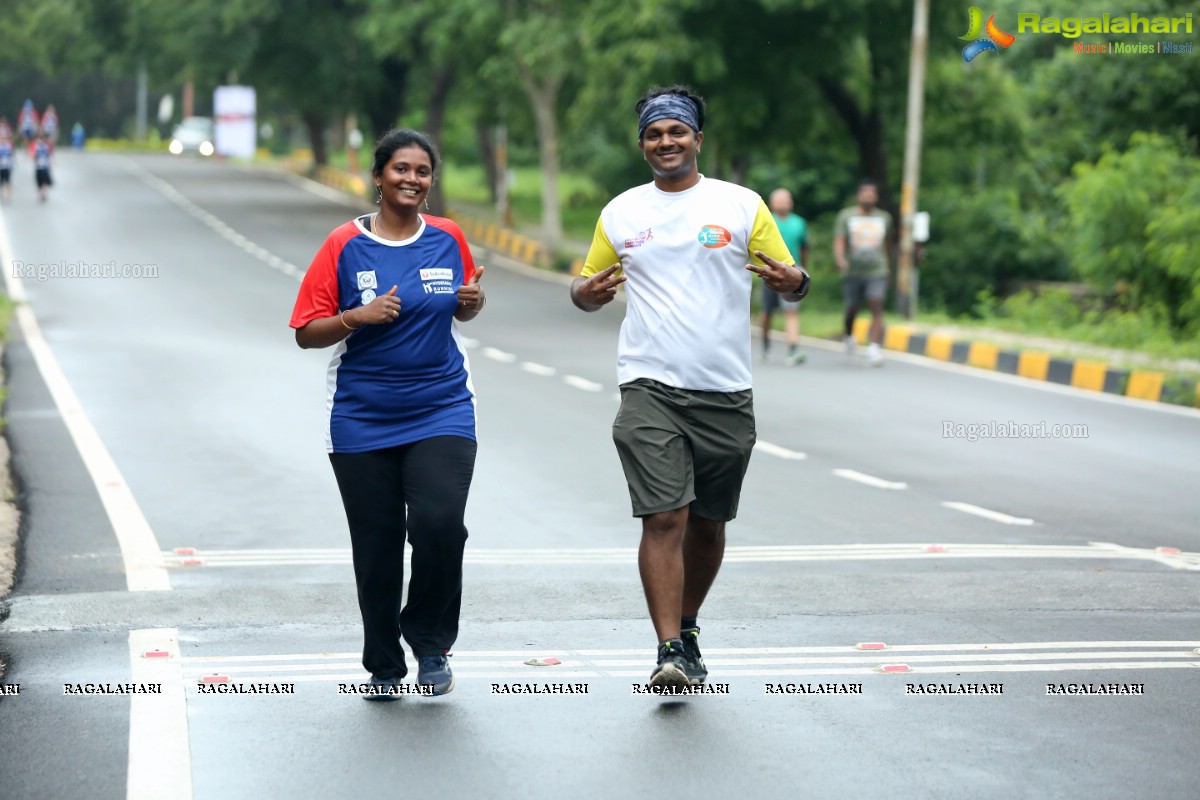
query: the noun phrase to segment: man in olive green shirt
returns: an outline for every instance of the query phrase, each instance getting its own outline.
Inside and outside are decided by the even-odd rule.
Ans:
[[[873,366],[882,366],[883,305],[888,281],[888,266],[891,249],[892,215],[876,206],[878,199],[878,186],[872,178],[859,181],[856,206],[844,209],[837,216],[834,228],[834,250],[835,262],[843,278],[845,341],[848,354],[853,355],[855,351],[853,332],[854,321],[864,300],[872,316],[869,338],[868,359]]]

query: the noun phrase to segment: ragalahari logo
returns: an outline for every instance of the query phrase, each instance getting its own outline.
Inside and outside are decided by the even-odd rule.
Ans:
[[[966,62],[970,62],[977,56],[985,52],[999,52],[998,46],[1002,48],[1008,48],[1015,40],[1015,36],[1000,29],[995,23],[995,14],[990,15],[984,25],[982,9],[973,6],[969,10],[969,31],[959,39],[970,42],[963,48],[963,57]],[[986,32],[986,36],[981,35]]]

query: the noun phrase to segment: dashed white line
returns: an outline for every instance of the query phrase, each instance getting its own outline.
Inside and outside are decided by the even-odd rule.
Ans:
[[[161,685],[161,694],[131,694],[127,782],[127,800],[150,800],[166,797],[188,800],[193,796],[185,686],[176,629],[141,629],[129,633],[129,653],[131,661],[131,678],[134,683],[152,683]],[[143,654],[150,651],[167,652],[167,657],[146,658]]]
[[[567,384],[575,388],[590,392],[599,392],[603,390],[603,385],[575,375],[565,375],[562,380]]]
[[[965,503],[945,501],[941,504],[945,507],[1005,524],[1011,525],[1028,526],[1035,524],[1033,519],[1017,517]]]
[[[834,469],[832,473],[839,477],[861,483],[872,487],[890,490],[903,490],[907,488],[907,484],[903,482],[899,482],[889,481],[853,470],[847,469]]]
[[[504,363],[512,363],[517,361],[517,357],[515,354],[500,350],[493,347],[485,347],[481,350],[484,356],[493,360]]]
[[[765,441],[757,441],[753,449],[759,450],[763,452],[781,458],[791,460],[802,460],[808,457],[805,453],[791,450]]]
[[[549,377],[557,374],[557,370],[553,367],[533,362],[523,361],[519,366],[525,371],[536,375]]]
[[[131,159],[123,159],[121,163],[147,185],[158,191],[191,216],[208,226],[221,236],[251,256],[292,278],[303,278],[304,271],[260,246],[184,196],[169,183],[145,169]]]

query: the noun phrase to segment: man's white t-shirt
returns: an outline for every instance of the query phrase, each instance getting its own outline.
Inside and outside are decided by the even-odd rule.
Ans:
[[[619,262],[626,279],[627,309],[618,344],[618,381],[621,385],[639,378],[649,378],[677,388],[704,391],[733,392],[751,388],[751,343],[749,317],[753,273],[745,268],[748,263],[763,263],[752,254],[756,250],[787,264],[794,262],[763,199],[746,187],[702,176],[696,185],[681,192],[664,192],[651,183],[630,189],[612,200],[602,211],[581,276],[588,277]]]

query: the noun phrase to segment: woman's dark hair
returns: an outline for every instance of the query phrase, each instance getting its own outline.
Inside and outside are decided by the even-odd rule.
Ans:
[[[691,101],[695,107],[698,124],[698,130],[703,130],[706,113],[706,105],[703,97],[695,94],[693,89],[685,85],[678,84],[668,87],[654,87],[635,103],[635,113],[640,115],[646,103],[658,96],[670,94],[680,95]]]
[[[385,167],[397,150],[403,148],[414,145],[419,146],[429,155],[432,168],[436,174],[439,161],[439,155],[436,148],[426,135],[413,129],[393,129],[382,135],[375,146],[372,173],[376,177],[382,174]]]

